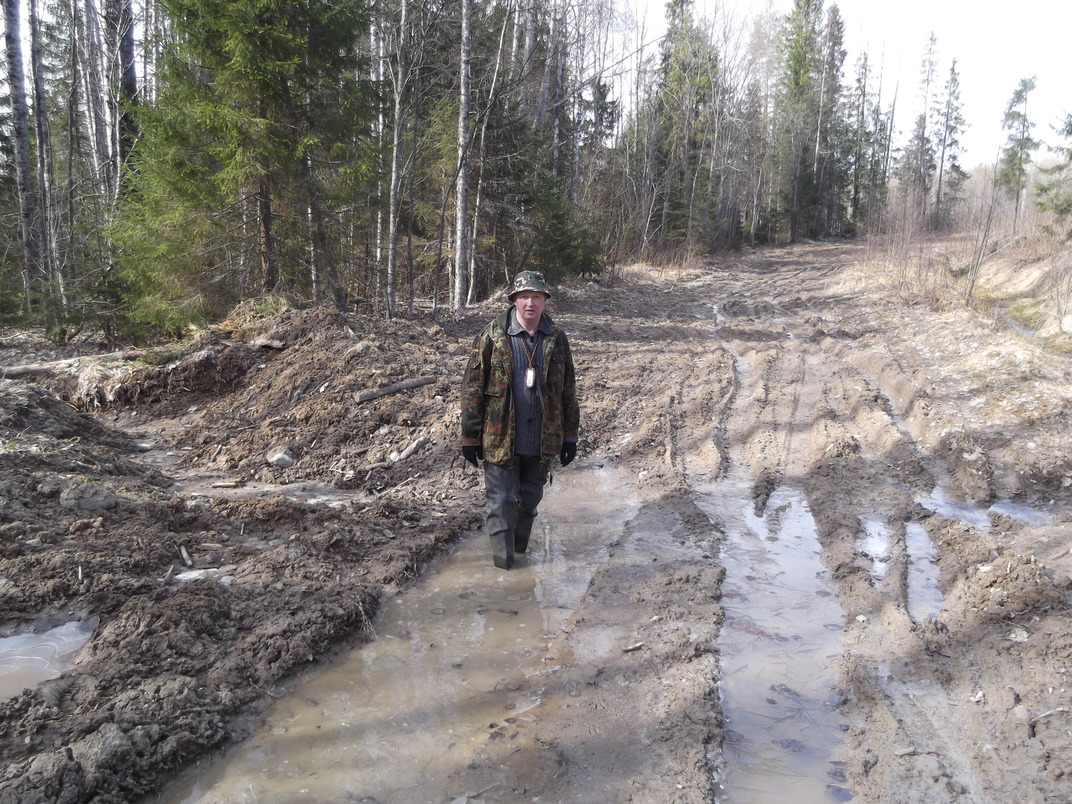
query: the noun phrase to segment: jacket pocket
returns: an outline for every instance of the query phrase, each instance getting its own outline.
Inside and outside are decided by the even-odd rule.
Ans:
[[[506,394],[509,383],[509,374],[505,365],[499,360],[493,360],[491,364],[490,369],[484,390],[485,396],[500,397]]]

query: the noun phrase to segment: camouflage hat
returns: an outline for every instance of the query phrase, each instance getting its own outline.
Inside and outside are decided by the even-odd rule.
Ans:
[[[513,301],[514,296],[524,291],[535,291],[543,293],[550,299],[551,293],[546,281],[542,273],[531,271],[521,271],[515,277],[510,287],[508,295],[511,301]]]

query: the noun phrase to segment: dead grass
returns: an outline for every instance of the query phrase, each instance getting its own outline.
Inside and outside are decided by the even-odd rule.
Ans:
[[[991,313],[997,321],[1014,325],[1023,336],[1037,341],[1046,348],[1065,354],[1072,354],[1072,246],[1046,237],[1020,237],[992,245],[983,261],[972,296],[972,307]],[[894,238],[874,237],[867,242],[860,263],[843,284],[844,290],[877,289],[912,305],[923,305],[934,311],[958,309],[965,307],[966,279],[976,246],[968,235],[943,237],[920,237],[910,243],[896,242]]]

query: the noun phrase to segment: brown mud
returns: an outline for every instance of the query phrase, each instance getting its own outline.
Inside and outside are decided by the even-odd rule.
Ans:
[[[614,665],[567,664],[560,688],[578,691],[576,707],[547,702],[518,763],[547,800],[567,800],[591,778],[616,779],[615,801],[714,801],[723,772],[718,649],[721,609],[720,523],[705,516],[696,495],[732,470],[749,478],[757,515],[780,486],[803,489],[844,620],[844,650],[837,660],[838,708],[846,723],[844,784],[857,801],[1066,801],[1072,798],[1072,712],[1065,683],[1072,646],[1069,609],[1072,536],[1069,523],[1072,367],[972,311],[893,297],[856,264],[864,249],[842,242],[730,255],[703,269],[659,276],[635,268],[612,282],[573,282],[559,289],[550,310],[571,334],[582,402],[581,458],[630,474],[645,503],[626,530],[660,528],[705,546],[700,561],[640,565],[612,549],[557,646],[567,655],[591,633],[618,633],[623,646],[644,645]],[[472,336],[499,306],[488,303],[441,323],[376,320],[316,311],[236,314],[161,363],[86,368],[0,382],[0,636],[99,616],[99,625],[71,671],[0,703],[0,801],[124,801],[151,795],[194,760],[248,733],[250,720],[301,673],[365,638],[383,599],[405,589],[428,562],[480,523],[480,476],[461,460],[457,444],[459,380]],[[910,615],[908,531],[923,527],[935,546],[941,607],[934,618]],[[1031,525],[997,508],[972,522],[930,502],[937,488],[985,510],[992,502],[1014,500],[1046,516]],[[878,579],[860,536],[877,519],[890,535],[887,571]],[[41,360],[33,344],[4,332],[0,365]],[[586,738],[628,730],[638,704],[659,715],[629,743]],[[472,762],[493,762],[499,747],[488,742]]]

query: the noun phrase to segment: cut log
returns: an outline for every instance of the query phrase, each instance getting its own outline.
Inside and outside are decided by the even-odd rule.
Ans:
[[[418,378],[413,378],[399,382],[377,389],[372,389],[358,392],[355,397],[355,401],[359,403],[408,390],[430,384],[436,381],[436,377],[420,377]]]
[[[278,350],[286,349],[286,342],[278,338],[273,338],[267,335],[259,335],[252,340],[251,345],[254,346]]]

